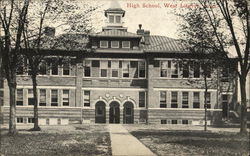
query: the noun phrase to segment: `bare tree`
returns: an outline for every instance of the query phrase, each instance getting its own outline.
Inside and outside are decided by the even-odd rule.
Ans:
[[[222,62],[224,61],[228,64],[230,64],[232,59],[229,57],[228,52],[230,47],[234,47],[237,56],[237,60],[240,68],[236,70],[240,81],[241,103],[241,124],[240,133],[247,133],[247,118],[246,114],[247,110],[246,103],[246,78],[248,73],[250,69],[249,58],[250,36],[250,29],[249,20],[250,16],[249,9],[249,0],[235,0],[231,1],[227,0],[217,0],[213,1],[205,0],[197,0],[197,2],[200,6],[199,8],[188,11],[185,16],[183,14],[184,20],[190,25],[182,28],[182,33],[185,34],[184,38],[188,39],[188,44],[193,46],[193,48],[202,47],[212,51],[216,52],[216,58]],[[205,44],[201,44],[201,41],[203,41],[203,36],[194,34],[201,34],[203,33],[206,35]],[[202,24],[202,29],[197,29],[201,26]]]
[[[3,61],[3,65],[5,74],[10,92],[10,103],[9,126],[9,134],[15,134],[16,132],[16,124],[15,120],[16,110],[16,71],[19,58],[20,54],[20,48],[25,21],[26,21],[29,4],[29,0],[18,1],[18,2],[14,0],[8,1],[1,0],[0,19],[2,24],[2,28],[4,33],[3,46],[3,55],[2,53]]]
[[[44,48],[53,50],[57,50],[57,48],[62,48],[67,51],[79,48],[75,40],[65,40],[64,37],[55,37],[55,28],[47,27],[45,23],[46,21],[50,21],[57,20],[58,17],[63,16],[64,20],[60,26],[66,26],[67,28],[66,32],[80,32],[86,35],[93,27],[88,25],[91,23],[90,19],[86,17],[89,16],[91,12],[95,11],[99,7],[93,7],[89,5],[85,4],[86,10],[76,13],[75,11],[80,9],[79,4],[75,4],[70,1],[58,1],[44,0],[39,4],[38,2],[34,2],[34,10],[41,8],[43,9],[38,13],[38,21],[31,16],[28,19],[23,36],[24,36],[24,45],[23,47],[24,53],[27,58],[29,63],[28,68],[32,81],[33,89],[33,93],[34,101],[33,99],[34,109],[34,128],[31,130],[40,130],[38,123],[38,107],[37,80],[37,76],[40,72],[40,67],[42,63],[46,62],[46,58],[50,55],[48,54],[43,54]],[[56,63],[61,65],[65,64],[69,64],[70,60],[67,56],[58,55],[56,60],[55,58]],[[82,22],[72,24],[72,19],[80,19]],[[64,44],[70,44],[70,47],[65,47]],[[35,25],[37,21],[38,26],[33,27],[30,25]],[[31,13],[31,15],[35,16],[35,13]],[[64,16],[68,15],[68,17]],[[48,35],[50,32],[50,36]],[[86,47],[82,47],[83,49]]]

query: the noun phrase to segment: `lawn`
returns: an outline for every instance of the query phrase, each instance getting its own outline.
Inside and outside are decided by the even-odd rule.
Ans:
[[[230,132],[229,132],[224,129],[213,129],[206,132],[202,131],[203,127],[198,127],[172,126],[138,125],[136,126],[126,125],[126,128],[137,138],[145,145],[149,148],[156,154],[160,156],[175,155],[187,155],[194,156],[199,155],[228,156],[232,155],[233,156],[248,156],[249,152],[249,136],[242,136],[237,133],[239,129],[235,129],[235,132],[232,132],[232,128]]]
[[[1,138],[0,155],[15,155],[22,156],[26,155],[33,156],[56,156],[56,155],[60,156],[64,155],[71,156],[85,155],[89,156],[94,155],[111,155],[110,139],[108,129],[107,131],[106,125],[73,125],[68,126],[57,126],[41,127],[43,131],[37,132],[28,131],[27,129],[19,130],[18,134],[14,136],[7,136],[7,130],[1,130]]]

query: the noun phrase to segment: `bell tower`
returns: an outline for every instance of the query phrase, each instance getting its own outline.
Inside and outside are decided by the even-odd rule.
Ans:
[[[116,30],[127,31],[127,28],[125,27],[123,27],[123,17],[125,16],[125,12],[121,7],[119,3],[115,0],[112,0],[108,9],[106,10],[105,11],[105,17],[107,18],[106,21],[106,26],[102,28],[104,30],[102,31],[110,30],[114,30],[114,29]]]

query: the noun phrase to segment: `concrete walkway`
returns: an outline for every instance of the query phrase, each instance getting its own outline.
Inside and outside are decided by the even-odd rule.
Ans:
[[[144,145],[136,138],[129,133],[122,125],[118,124],[109,124],[109,130],[111,139],[112,155],[115,156],[154,156],[156,155]]]

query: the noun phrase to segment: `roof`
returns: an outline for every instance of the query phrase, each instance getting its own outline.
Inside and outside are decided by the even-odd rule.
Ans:
[[[179,40],[163,36],[150,35],[149,40],[150,44],[148,45],[144,45],[143,48],[145,51],[146,52],[185,52],[185,50],[187,50],[183,44]]]
[[[42,45],[42,49],[48,49],[65,50],[69,50],[75,51],[73,50],[79,51],[77,50],[82,50],[86,49],[89,42],[88,38],[86,34],[61,34],[63,35],[52,37],[43,37],[41,45]]]
[[[141,38],[141,36],[134,33],[128,32],[117,30],[106,30],[108,31],[103,31],[89,36],[94,37],[114,37],[125,38],[123,37],[128,38]]]

